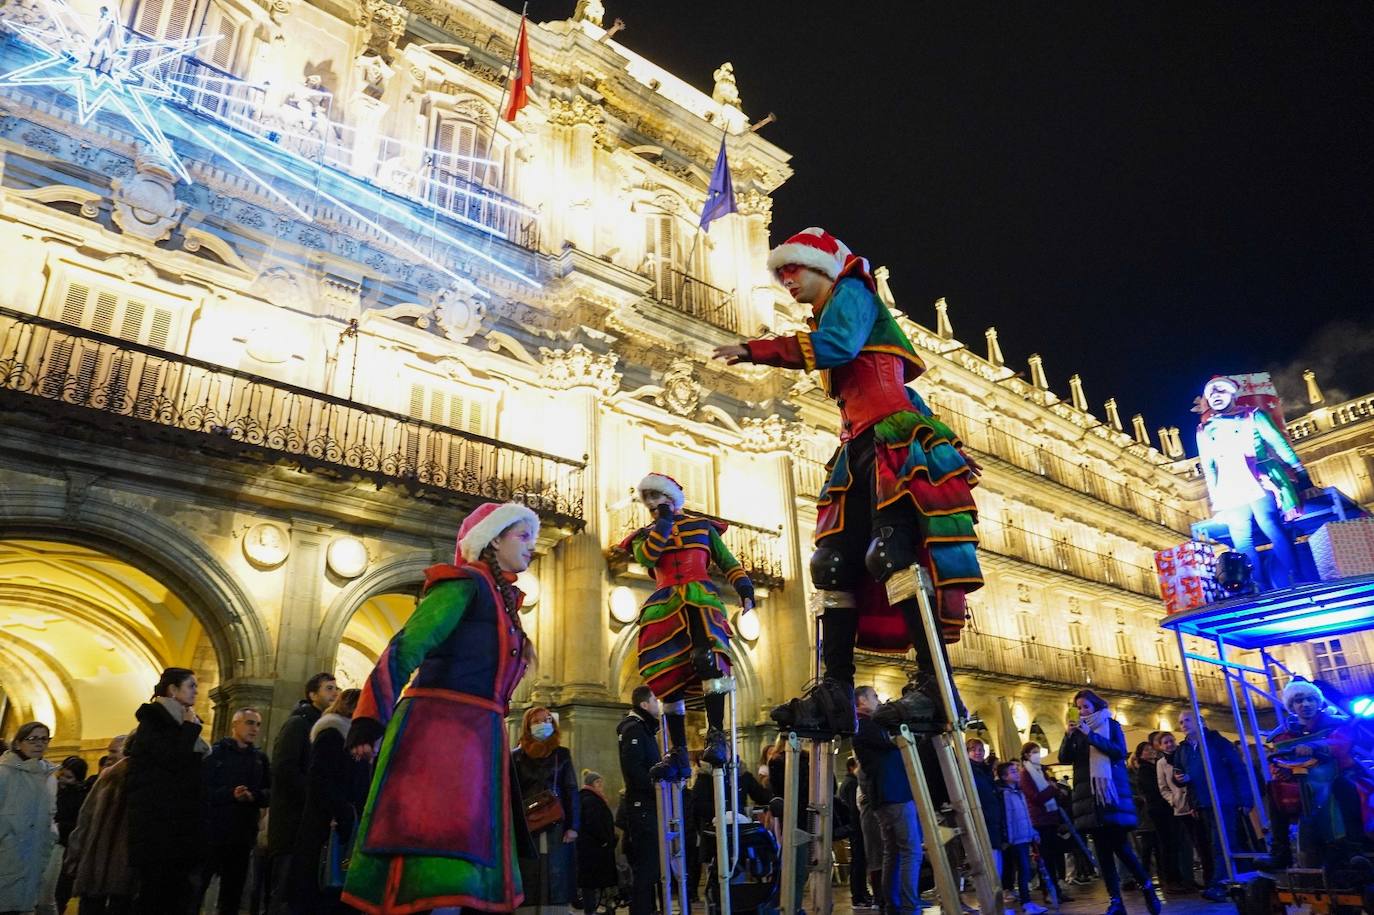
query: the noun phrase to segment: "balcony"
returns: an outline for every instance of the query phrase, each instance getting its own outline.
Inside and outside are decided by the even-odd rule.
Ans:
[[[966,630],[959,642],[949,648],[951,664],[962,675],[1059,686],[1067,692],[1085,687],[1151,698],[1178,700],[1186,698],[1187,692],[1181,669],[1149,664],[1132,659],[1119,659],[1047,644],[1034,640],[1018,640]],[[1208,673],[1199,675],[1194,671],[1199,702],[1215,706],[1229,705],[1224,681],[1220,676]],[[860,651],[869,661],[880,665],[893,663],[892,656]]]
[[[169,445],[182,452],[223,454],[281,463],[349,478],[368,478],[379,485],[396,484],[427,497],[454,501],[465,506],[484,500],[523,502],[554,524],[579,530],[583,525],[583,488],[585,464],[205,362],[0,307],[0,402],[8,409],[33,412]]]
[[[702,279],[672,267],[650,264],[646,273],[655,283],[649,295],[666,306],[725,331],[740,334],[738,313],[733,292],[711,285]]]
[[[1160,502],[1144,491],[1112,480],[1081,464],[1076,463],[996,426],[976,419],[949,407],[931,402],[932,410],[950,425],[968,447],[978,453],[991,456],[1140,517],[1186,535],[1192,522],[1184,513]]]
[[[1023,561],[1039,567],[1118,588],[1150,598],[1160,598],[1157,573],[1153,566],[1146,567],[1127,562],[1110,553],[1101,553],[1080,547],[1063,540],[1030,531],[992,519],[984,519],[979,522],[980,548],[996,554]]]
[[[695,512],[688,509],[688,513],[729,525],[722,537],[726,546],[740,563],[756,586],[778,588],[784,586],[781,530],[765,528]],[[637,503],[629,502],[611,509],[609,530],[611,535],[612,564],[628,566],[629,562],[616,548],[622,541],[642,527],[647,521],[646,513]]]

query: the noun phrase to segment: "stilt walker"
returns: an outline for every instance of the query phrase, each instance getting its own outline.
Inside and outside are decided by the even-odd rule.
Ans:
[[[641,676],[663,703],[665,754],[649,774],[660,783],[660,824],[665,910],[669,910],[672,876],[669,859],[674,848],[681,847],[681,787],[692,771],[688,760],[685,716],[687,699],[701,699],[705,707],[708,727],[702,760],[722,773],[733,756],[733,735],[725,732],[725,712],[734,690],[730,642],[733,635],[719,591],[707,571],[713,562],[734,588],[746,612],[753,611],[754,585],[720,537],[727,527],[720,521],[683,513],[685,495],[679,483],[665,474],[649,473],[638,487],[640,499],[655,521],[631,535],[619,546],[653,573],[658,589],[646,600],[639,617],[638,651]],[[685,867],[680,868],[678,900],[685,900]],[[719,823],[724,824],[723,808],[718,808]],[[728,857],[718,863],[729,865]]]
[[[771,253],[767,264],[795,300],[812,306],[806,332],[718,347],[714,355],[730,363],[746,362],[820,372],[823,387],[841,409],[840,445],[818,498],[817,547],[810,563],[819,631],[820,671],[803,695],[773,710],[773,718],[783,730],[820,739],[855,733],[854,647],[891,652],[914,648],[918,667],[902,697],[885,704],[873,718],[891,729],[905,726],[906,734],[935,735],[932,747],[976,874],[990,874],[992,852],[980,816],[967,761],[955,746],[965,713],[956,693],[944,645],[958,640],[966,616],[965,595],[983,585],[976,555],[976,508],[971,494],[979,469],[952,430],[936,418],[910,385],[926,368],[890,311],[880,302],[868,264],[822,228],[809,228],[789,238]],[[944,856],[929,804],[923,824],[932,863]],[[990,880],[978,878],[980,903],[987,912],[995,909]],[[909,741],[914,763],[909,773],[927,789],[914,738]],[[830,782],[812,806],[828,812]]]

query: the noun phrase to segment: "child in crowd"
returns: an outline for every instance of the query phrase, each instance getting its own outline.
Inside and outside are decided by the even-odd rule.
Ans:
[[[1032,901],[1030,890],[1031,862],[1031,846],[1036,837],[1036,831],[1031,821],[1029,807],[1020,786],[1021,775],[1019,762],[1009,761],[998,765],[996,771],[998,781],[997,788],[1003,807],[1006,843],[1003,854],[1003,887],[1015,886],[1018,891],[1020,911],[1026,915],[1038,915],[1048,910]]]

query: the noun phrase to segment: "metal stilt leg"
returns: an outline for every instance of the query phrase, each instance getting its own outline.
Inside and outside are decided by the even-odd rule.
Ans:
[[[712,769],[712,782],[715,818],[716,871],[718,908],[719,915],[731,915],[730,886],[735,873],[739,851],[738,820],[735,809],[738,803],[738,775],[737,728],[735,696],[735,682],[733,677],[721,677],[703,684],[708,692],[729,694],[729,754],[726,766]],[[727,774],[729,785],[727,804]]]
[[[809,737],[806,742],[810,759],[808,789],[809,803],[799,811],[801,740],[794,731],[788,734],[785,750],[785,774],[782,849],[782,878],[781,897],[783,914],[795,913],[801,905],[797,886],[799,865],[820,877],[810,888],[810,911],[827,915],[833,910],[833,895],[831,883],[833,820],[833,747],[831,738]],[[807,852],[802,862],[797,861],[803,848]],[[805,829],[798,822],[799,817],[804,817]]]
[[[665,780],[657,783],[658,791],[656,797],[660,869],[661,879],[663,915],[689,915],[690,907],[687,901],[687,874],[685,848],[683,797],[683,780]],[[663,737],[663,748],[667,751],[666,728]]]

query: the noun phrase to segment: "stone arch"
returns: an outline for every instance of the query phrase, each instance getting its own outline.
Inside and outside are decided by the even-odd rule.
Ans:
[[[29,488],[11,490],[0,497],[0,538],[34,538],[74,544],[99,550],[138,568],[161,581],[181,595],[201,623],[214,648],[222,678],[266,676],[272,668],[272,646],[253,601],[238,579],[201,542],[154,514],[136,511],[96,496],[87,495],[81,502],[69,502],[66,490]]]
[[[350,619],[362,604],[370,598],[384,593],[413,591],[424,578],[425,570],[435,563],[433,555],[430,551],[414,550],[393,557],[372,567],[339,593],[326,612],[319,631],[316,654],[328,666],[334,663],[338,646],[342,640]]]
[[[751,725],[750,717],[760,705],[759,678],[748,652],[736,651],[734,674],[737,682],[736,703],[741,726]],[[628,702],[629,691],[639,682],[636,676],[628,687],[621,673],[627,663],[632,661],[636,646],[637,627],[633,624],[626,624],[616,636],[610,654],[611,685],[615,699]]]

